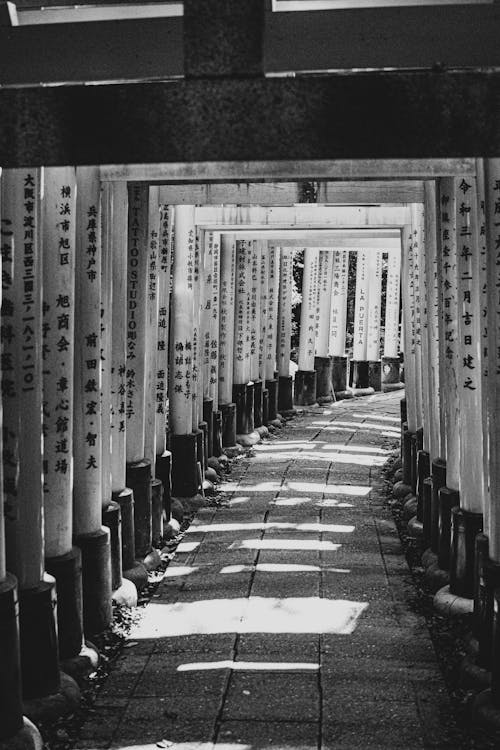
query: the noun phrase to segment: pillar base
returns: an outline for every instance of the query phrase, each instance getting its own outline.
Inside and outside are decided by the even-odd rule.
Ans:
[[[265,381],[265,387],[268,393],[268,407],[267,420],[266,424],[277,418],[278,410],[278,379],[270,379]],[[290,388],[290,400],[292,399],[291,392]]]
[[[267,388],[263,388],[262,395],[262,421],[263,425],[267,426],[269,422],[269,392]]]
[[[393,357],[383,356],[381,359],[381,368],[382,374],[381,383],[383,392],[390,392],[404,388],[404,383],[400,381],[400,362],[399,357]]]
[[[365,390],[370,388],[369,377],[369,363],[365,360],[351,360],[349,370],[349,385],[353,390],[360,389]]]
[[[207,425],[207,432],[206,436],[207,442],[207,460],[214,455],[213,435],[214,427],[214,423],[213,398],[207,398],[203,400],[203,420]]]
[[[405,429],[403,436],[403,452],[402,457],[403,479],[403,483],[411,487],[412,469],[412,437],[415,434]]]
[[[450,567],[450,590],[453,595],[471,600],[474,593],[474,575],[475,541],[477,534],[483,531],[483,517],[480,513],[454,508],[452,514],[451,548]]]
[[[43,740],[38,729],[27,717],[23,717],[22,727],[9,737],[4,738],[0,738],[0,750],[43,750],[44,745]]]
[[[275,413],[270,408],[269,419],[270,423],[274,422],[277,419],[278,413],[284,414],[293,412],[294,407],[293,402],[293,380],[292,376],[279,376],[277,383],[277,409]],[[276,381],[267,381],[269,384]]]
[[[295,375],[294,390],[294,400],[296,405],[307,406],[316,404],[316,373],[314,370],[310,371],[297,370]]]
[[[120,505],[113,500],[104,511],[102,519],[103,525],[109,528],[110,534],[111,572],[111,580],[112,590],[118,589],[122,583],[122,567],[121,552],[122,548],[121,529],[121,512]]]
[[[237,443],[245,448],[251,447],[260,441],[261,437],[258,432],[254,430],[250,433],[239,435],[237,435]]]
[[[112,592],[112,600],[113,604],[122,606],[133,607],[137,606],[138,598],[138,589],[133,581],[124,577],[120,587]],[[146,574],[146,583],[147,581],[147,572]]]
[[[79,686],[85,684],[85,681],[89,675],[96,670],[99,665],[100,659],[98,651],[90,642],[86,642],[82,646],[78,655],[68,659],[61,660],[60,665],[62,672],[76,681]]]
[[[122,571],[127,569],[134,565],[135,557],[135,538],[134,515],[134,497],[132,489],[126,487],[121,491],[112,493],[113,501],[117,503],[120,507],[121,523],[121,538],[122,544],[121,551]]]
[[[19,590],[19,619],[21,666],[23,699],[41,698],[59,692],[61,684],[61,676],[58,660],[59,656],[55,613],[56,609],[56,596],[55,579],[46,573],[43,579],[36,588]]]
[[[369,387],[373,388],[375,392],[382,392],[382,381],[381,360],[375,360],[373,361],[368,361],[368,379]]]
[[[57,627],[59,651],[59,658],[62,660],[78,656],[83,643],[82,594],[82,563],[81,552],[78,547],[74,547],[67,554],[45,559],[45,570],[56,580],[57,600]]]
[[[228,403],[230,404],[225,404],[220,407],[222,421],[222,447],[224,448],[236,446],[237,407],[235,403]]]
[[[22,732],[23,728],[23,710],[21,692],[21,677],[19,631],[19,611],[17,581],[15,577],[8,573],[5,580],[0,583],[0,632],[2,636],[0,640],[0,662],[2,666],[0,673],[0,744]]]
[[[321,404],[330,403],[334,400],[334,394],[332,380],[332,356],[322,357],[316,356],[314,360],[314,369],[316,373],[316,394],[317,402]]]
[[[233,400],[236,410],[236,428],[235,433],[242,434],[249,432],[247,402],[247,384],[233,384],[233,391],[232,389]]]
[[[161,479],[154,478],[151,482],[152,508],[152,541],[153,545],[157,545],[161,542],[163,535],[163,517],[164,513],[163,500],[163,485]]]
[[[412,488],[412,492],[416,495],[417,479],[417,466],[418,444],[418,437],[417,439],[418,429],[417,432],[411,434],[411,469],[410,484]]]
[[[417,478],[416,493],[418,505],[417,506],[417,520],[423,523],[424,511],[423,512],[424,498],[424,480],[430,477],[430,455],[427,451],[421,450],[417,452]]]
[[[439,567],[443,570],[450,571],[450,565],[451,526],[452,518],[452,509],[459,505],[459,493],[446,487],[441,487],[438,491],[438,506],[439,510],[438,523],[438,551],[437,551]]]
[[[75,542],[81,550],[82,556],[83,621],[84,632],[87,638],[100,633],[110,625],[112,618],[111,600],[112,596],[111,577],[111,557],[109,529],[102,527],[100,530],[91,534],[81,535],[75,538]]]
[[[132,489],[134,496],[134,517],[135,539],[135,554],[140,558],[145,557],[151,549],[152,543],[152,535],[151,518],[152,510],[151,487],[151,466],[150,461],[144,458],[140,461],[126,464],[126,485]]]
[[[127,569],[123,571],[123,579],[131,582],[135,587],[138,592],[142,591],[148,583],[148,572],[142,561],[134,561],[134,563]]]
[[[161,480],[163,488],[163,506],[166,520],[170,520],[171,512],[172,482],[171,476],[172,468],[172,455],[170,451],[166,450],[160,455],[156,456],[155,475],[157,478]]]
[[[192,430],[196,436],[197,444],[197,463],[200,463],[201,472],[203,475],[208,457],[207,453],[208,431],[208,426],[206,422],[203,421],[198,424],[198,430]]]
[[[439,517],[440,513],[439,496],[439,490],[446,485],[446,460],[439,458],[432,461],[431,468],[432,485],[429,534],[431,550],[437,555],[439,550]]]
[[[25,699],[24,704],[24,711],[26,716],[32,721],[37,724],[41,722],[52,722],[61,717],[74,713],[78,708],[80,704],[80,690],[76,682],[69,676],[61,672],[60,675],[60,686],[55,692],[38,698]]]
[[[422,494],[422,515],[423,537],[423,544],[425,548],[430,547],[430,542],[432,519],[431,511],[432,511],[432,477],[428,477],[423,481]]]
[[[349,380],[348,373],[348,363],[349,361],[347,356],[334,355],[332,358],[332,385],[336,400],[341,400],[354,397],[350,389],[349,391],[348,384]]]
[[[253,412],[254,416],[254,429],[262,427],[263,423],[263,385],[262,380],[254,380],[253,386],[254,386]]]
[[[254,400],[255,386],[254,382],[251,381],[246,384],[246,413],[247,427],[246,432],[251,433],[253,432],[255,427],[254,414]]]
[[[195,433],[190,433],[185,435],[171,435],[170,441],[172,458],[172,497],[188,497],[196,495],[198,491],[197,445],[197,439]]]
[[[212,435],[213,453],[211,457],[217,458],[221,455],[223,451],[222,434],[222,412],[219,410],[213,412],[213,428]]]

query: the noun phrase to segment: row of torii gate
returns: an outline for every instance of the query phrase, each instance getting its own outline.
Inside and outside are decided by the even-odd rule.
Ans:
[[[416,493],[414,532],[423,533],[436,557],[428,560],[450,570],[452,589],[466,598],[474,595],[475,533],[485,528],[481,560],[500,563],[495,491],[498,481],[495,416],[500,380],[499,329],[500,160],[477,161],[475,172],[425,181],[421,201],[396,205],[342,206],[303,204],[280,206],[195,205],[176,187],[129,181],[93,167],[4,170],[1,176],[3,477],[4,503],[0,503],[0,747],[23,731],[23,712],[36,720],[41,701],[56,696],[59,707],[78,699],[77,686],[65,676],[82,657],[83,638],[99,633],[111,623],[111,599],[126,595],[128,579],[139,587],[146,581],[146,568],[159,560],[153,546],[161,539],[164,511],[171,495],[187,499],[200,493],[209,459],[240,443],[252,445],[280,415],[298,405],[399,387],[400,269],[402,291],[406,394],[402,493]],[[290,368],[293,254],[296,247],[305,248],[298,368],[293,395]],[[357,252],[356,292],[350,388],[346,346],[348,252]],[[382,252],[388,258],[384,351],[380,361]]]

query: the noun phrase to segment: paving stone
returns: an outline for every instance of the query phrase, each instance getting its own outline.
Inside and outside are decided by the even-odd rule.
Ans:
[[[317,674],[302,673],[258,672],[233,672],[231,678],[223,712],[223,720],[246,719],[255,719],[272,721],[281,720],[294,720],[300,717],[301,721],[318,721],[320,713],[320,699]]]
[[[261,661],[263,655],[270,655],[274,661],[300,660],[313,661],[319,659],[319,636],[315,634],[294,634],[282,633],[246,634],[239,635],[236,647],[238,659],[251,660],[251,656],[258,655]],[[284,659],[277,659],[278,654],[283,654]]]
[[[422,750],[424,747],[420,724],[418,720],[413,723],[401,725],[392,722],[368,721],[349,723],[345,722],[339,723],[326,720],[323,725],[322,750]]]
[[[306,722],[302,721],[290,722],[250,721],[225,721],[221,724],[214,750],[218,748],[222,750],[236,749],[240,746],[245,749],[260,750],[311,750],[318,750],[319,724],[315,722]]]
[[[128,709],[127,715],[120,724],[113,739],[112,748],[120,749],[131,746],[130,750],[138,750],[144,746],[149,750],[157,750],[157,743],[165,740],[176,743],[187,743],[181,746],[182,750],[193,750],[200,747],[200,743],[211,743],[215,731],[214,722],[207,717],[201,721],[188,714],[189,706],[179,714],[171,706],[167,697],[159,699],[131,699]],[[207,750],[211,748],[211,744],[202,744],[200,749]]]

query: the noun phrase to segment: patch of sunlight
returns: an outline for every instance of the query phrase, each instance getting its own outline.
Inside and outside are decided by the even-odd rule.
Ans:
[[[401,420],[400,421],[400,417],[396,417],[384,416],[377,415],[376,417],[370,414],[354,413],[353,411],[353,416],[357,418],[370,419],[380,421],[394,422],[399,424]]]
[[[362,453],[385,454],[392,452],[387,449],[370,446],[337,444],[329,443],[325,443],[321,450],[326,451],[334,451],[354,453]]]
[[[261,550],[291,550],[302,551],[307,550],[330,551],[337,551],[342,545],[333,543],[329,541],[322,541],[306,539],[299,540],[289,539],[281,539],[250,539],[233,542],[228,548],[234,550],[238,549]]]
[[[219,571],[220,574],[231,574],[251,571],[271,573],[296,572],[319,572],[326,571],[336,573],[350,573],[350,569],[345,569],[326,567],[322,567],[314,565],[300,564],[259,563],[252,565],[238,565],[226,566]]]
[[[317,507],[328,508],[336,507],[337,508],[355,508],[355,505],[351,503],[347,503],[339,501],[335,498],[326,498],[317,501],[316,504]]]
[[[223,488],[225,493],[235,492],[239,490],[246,492],[262,492],[271,491],[275,492],[281,488],[281,482],[271,481],[269,482],[262,482],[250,485],[241,486],[239,482],[232,482],[224,483]]]
[[[309,503],[314,501],[314,499],[310,497],[286,497],[282,498],[279,498],[269,502],[269,505],[282,506],[296,506]]]
[[[338,453],[330,455],[330,459],[333,463],[342,464],[355,464],[363,466],[382,466],[386,461],[386,457],[377,455],[376,456],[363,454],[347,453]]]
[[[371,486],[349,485],[329,485],[321,483],[303,482],[288,482],[287,488],[294,491],[301,491],[305,492],[318,493],[354,495],[367,495],[371,490]]]
[[[308,633],[349,634],[353,632],[362,613],[369,606],[367,602],[361,602],[313,597],[294,597],[286,598],[264,597],[221,599],[170,603],[154,600],[147,606],[140,622],[133,626],[129,637],[134,640],[203,634],[240,633]]]
[[[182,577],[190,575],[198,571],[200,567],[179,566],[175,566],[171,567],[169,564],[163,576],[165,578]]]
[[[363,422],[349,421],[338,421],[336,420],[332,426],[330,422],[315,422],[311,423],[312,425],[323,426],[327,428],[332,427],[343,427],[373,430],[379,431],[383,429],[388,429],[388,424],[380,424]]]
[[[245,503],[249,501],[251,497],[247,496],[242,496],[240,497],[232,498],[232,499],[228,501],[228,505],[232,507],[232,506]]]
[[[176,553],[188,553],[193,551],[199,546],[200,542],[180,542],[176,549]]]
[[[172,741],[163,739],[160,739],[153,743],[144,744],[143,742],[137,745],[119,745],[113,743],[114,750],[159,750],[159,748],[164,748],[167,750],[214,750],[214,745],[212,741],[204,742],[196,740],[183,742]],[[224,743],[220,746],[218,742],[216,750],[252,750],[251,745],[233,744],[228,744]]]
[[[330,432],[342,432],[353,433],[358,432],[356,428],[341,427],[337,427],[334,425],[328,426],[330,427],[325,426],[324,429]],[[301,429],[307,430],[311,430],[317,431],[318,427],[310,424],[311,425],[304,425]]]
[[[325,533],[352,533],[356,527],[349,525],[343,525],[312,522],[295,523],[293,522],[251,522],[247,523],[225,523],[205,525],[191,526],[187,529],[187,533],[195,533],[226,532],[258,530],[278,530],[282,529],[308,532]]]
[[[177,667],[177,672],[196,671],[204,671],[224,669],[230,669],[235,671],[317,671],[321,668],[319,664],[307,662],[254,662],[227,660],[221,660],[223,661],[190,663],[182,664]]]
[[[253,447],[254,452],[260,452],[277,451],[285,449],[294,449],[296,450],[303,447],[305,448],[310,447],[310,441],[273,441],[273,444],[258,444]],[[325,441],[318,441],[322,443]]]

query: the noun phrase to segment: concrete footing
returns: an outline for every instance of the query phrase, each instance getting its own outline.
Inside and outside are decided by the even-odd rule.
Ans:
[[[270,415],[270,421],[276,420],[278,412],[282,414],[292,412],[294,407],[293,400],[293,381],[292,376],[279,376],[278,381],[277,411],[275,415]]]
[[[400,362],[399,357],[389,357],[383,356],[381,359],[381,383],[383,392],[389,392],[404,388],[404,384],[400,380]]]
[[[23,731],[23,713],[21,687],[20,651],[19,632],[19,605],[17,581],[13,575],[7,574],[6,579],[0,583],[0,632],[2,636],[0,640],[0,709],[0,749],[3,744]],[[4,745],[6,749],[11,745]]]
[[[332,385],[336,400],[341,400],[353,397],[352,391],[348,388],[349,376],[348,370],[349,361],[347,356],[340,356],[334,355],[332,358]]]
[[[53,692],[40,697],[35,697],[24,700],[24,713],[30,720],[36,724],[43,722],[52,722],[61,717],[74,713],[79,706],[80,702],[80,690],[75,680],[61,671],[58,688]]]
[[[368,386],[373,388],[375,392],[382,392],[382,383],[381,360],[376,360],[374,361],[368,361]]]
[[[438,590],[434,597],[433,604],[435,611],[446,617],[457,617],[472,616],[473,612],[473,600],[468,598],[458,596],[450,592],[450,586],[445,586]]]
[[[127,463],[126,470],[126,485],[132,489],[134,496],[134,518],[135,540],[135,553],[137,557],[141,558],[145,556],[151,548],[152,542],[152,527],[151,523],[152,513],[151,480],[151,466],[150,461],[146,459],[132,463]]]
[[[213,430],[212,434],[213,452],[212,456],[217,458],[221,455],[223,451],[222,432],[222,413],[219,409],[213,412]]]
[[[253,384],[253,404],[254,426],[254,430],[263,426],[263,384],[261,380],[255,380]]]
[[[103,510],[103,518],[102,516],[103,525],[109,529],[110,535],[111,573],[111,580],[112,590],[118,589],[122,583],[122,548],[121,525],[121,512],[120,505],[114,501],[111,501],[107,508]],[[58,587],[58,600],[59,598],[59,585]]]
[[[155,477],[161,480],[163,488],[163,506],[166,521],[170,520],[171,510],[172,482],[172,455],[170,451],[166,450],[160,455],[156,455],[155,470]]]
[[[207,431],[206,435],[207,443],[207,458],[214,455],[213,434],[214,436],[214,423],[213,398],[204,398],[203,403],[203,420],[207,425]]]
[[[196,434],[192,432],[184,435],[171,435],[170,440],[170,445],[172,456],[172,496],[179,497],[188,497],[197,494],[198,488],[197,445]]]
[[[43,750],[44,744],[38,729],[27,717],[23,717],[21,726],[13,735],[4,737],[0,736],[0,750]]]
[[[152,541],[153,545],[158,545],[161,541],[163,534],[164,507],[163,500],[163,485],[161,479],[156,478],[151,480],[152,513]]]
[[[483,519],[482,514],[454,507],[452,511],[451,534],[450,575],[450,589],[454,595],[472,600],[474,595],[474,576],[475,542],[476,537],[483,529]]]
[[[225,404],[220,407],[222,419],[222,444],[223,450],[228,447],[232,447],[236,444],[237,424],[237,409],[235,403],[228,403],[230,404]]]
[[[316,373],[316,401],[321,404],[326,403],[330,403],[334,400],[334,396],[332,380],[332,360],[331,356],[323,357],[316,356],[314,360],[314,369]]]
[[[276,419],[278,411],[279,395],[278,381],[275,377],[274,379],[269,379],[265,381],[265,387],[268,393],[268,411],[266,424]],[[291,398],[291,385],[290,387],[290,400]]]

